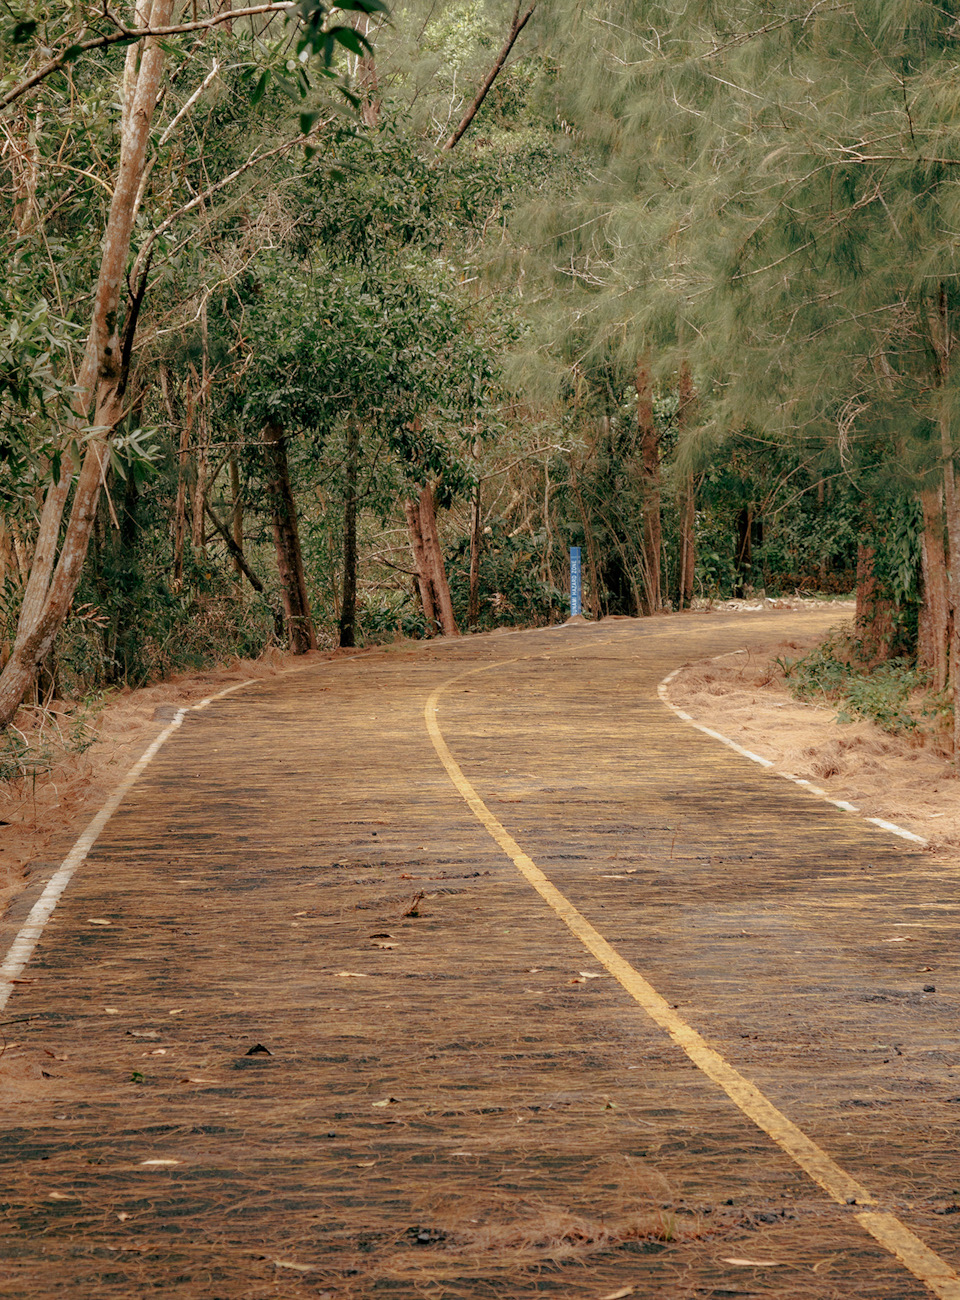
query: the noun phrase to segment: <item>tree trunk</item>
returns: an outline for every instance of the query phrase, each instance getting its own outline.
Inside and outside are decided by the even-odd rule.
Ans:
[[[856,606],[856,628],[864,658],[869,661],[880,662],[890,658],[893,631],[893,623],[891,602],[880,595],[874,569],[874,548],[862,540],[858,544]]]
[[[690,470],[686,476],[683,497],[680,508],[681,538],[681,557],[678,590],[678,606],[680,610],[691,607],[694,588],[696,545],[696,495],[694,475]],[[681,438],[689,426],[693,415],[694,392],[689,367],[685,360],[681,365],[678,384],[679,394],[678,423]]]
[[[294,654],[302,654],[316,648],[317,643],[309,607],[297,521],[296,509],[289,478],[285,434],[281,427],[269,423],[264,430],[264,441],[269,469],[268,491],[270,498],[273,528],[282,598],[286,617],[290,647]]]
[[[517,2],[507,38],[494,63],[456,129],[444,144],[443,150],[448,151],[455,147],[475,117],[506,61],[517,39],[536,9],[537,0],[532,0],[525,13],[521,14],[521,4]]]
[[[638,427],[640,438],[643,513],[643,536],[642,543],[643,565],[643,614],[656,614],[662,608],[661,563],[661,549],[662,537],[659,444],[654,420],[652,384],[649,366],[644,357],[638,363],[636,375],[636,388],[638,399]]]
[[[922,538],[923,599],[920,616],[918,658],[920,665],[931,672],[935,689],[939,691],[945,688],[948,679],[949,649],[951,641],[951,621],[949,595],[949,583],[944,544],[944,525],[941,489],[929,489],[920,493],[924,524]]]
[[[432,582],[425,554],[418,505],[410,499],[403,503],[409,531],[413,558],[422,608],[429,635],[434,635],[438,629],[438,623]]]
[[[953,697],[953,750],[955,763],[960,757],[960,511],[954,465],[954,451],[949,412],[943,411],[940,418],[941,448],[943,460],[944,494],[948,565],[948,589],[951,614],[948,663],[949,679]]]
[[[76,484],[72,509],[58,554],[58,539],[75,468],[63,455],[60,476],[47,490],[34,556],[12,653],[0,677],[0,728],[9,725],[69,611],[82,570],[108,455],[108,442],[123,410],[119,391],[122,375],[122,357],[118,326],[119,306],[136,214],[138,190],[144,170],[164,56],[159,42],[149,39],[128,46],[124,70],[120,160],[105,233],[88,337],[76,389],[76,430],[67,430],[70,438],[87,426],[90,406],[97,435],[87,440]],[[155,0],[142,6],[143,17],[153,26],[166,26],[170,21],[174,0]]]
[[[360,435],[359,423],[353,418],[349,418],[347,426],[346,486],[344,500],[343,571],[341,608],[339,622],[339,646],[344,647],[354,647],[356,643],[355,636],[357,573],[357,489]]]
[[[420,525],[424,555],[432,584],[437,614],[443,635],[456,636],[460,633],[455,620],[436,520],[433,490],[429,483],[421,490],[418,501]]]
[[[480,572],[480,559],[482,547],[482,480],[478,477],[474,492],[471,517],[470,563],[468,621],[470,629],[478,627],[480,617],[479,598]]]
[[[236,551],[231,550],[238,581],[238,591],[242,592],[243,527],[244,515],[237,455],[234,451],[229,458],[229,467],[232,507],[232,538]]]

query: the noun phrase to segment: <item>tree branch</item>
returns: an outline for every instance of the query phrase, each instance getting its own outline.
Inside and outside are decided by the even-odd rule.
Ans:
[[[268,3],[235,10],[228,9],[208,18],[180,24],[154,27],[128,28],[111,16],[117,27],[117,31],[72,44],[60,55],[51,59],[30,76],[0,96],[0,110],[8,107],[31,89],[74,60],[78,54],[151,37],[164,37],[211,29],[221,24],[248,16],[287,13],[296,8],[294,0],[284,0],[280,3]]]
[[[479,110],[493,84],[505,63],[517,39],[534,12],[538,0],[532,0],[526,12],[521,16],[519,3],[517,4],[508,37],[495,62],[457,128],[443,146],[442,152],[450,151],[454,148],[468,128]]]
[[[204,510],[218,533],[225,543],[230,554],[236,561],[256,592],[263,594],[264,590],[263,584],[249,566],[244,556],[243,552],[229,532],[226,526],[217,516],[210,505],[208,500],[204,500]]]

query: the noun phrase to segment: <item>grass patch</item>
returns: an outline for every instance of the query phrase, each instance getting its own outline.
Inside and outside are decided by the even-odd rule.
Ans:
[[[928,675],[905,658],[896,658],[879,664],[866,662],[862,656],[860,642],[841,631],[834,631],[810,653],[797,659],[778,658],[776,662],[791,693],[799,700],[818,703],[828,702],[838,707],[838,722],[849,722],[857,718],[867,718],[888,734],[920,736],[940,731],[947,723],[951,702],[931,689]]]

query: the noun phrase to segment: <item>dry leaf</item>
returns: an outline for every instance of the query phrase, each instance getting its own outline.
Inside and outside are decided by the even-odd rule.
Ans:
[[[74,1200],[78,1198],[73,1195],[56,1192],[48,1193],[49,1199],[60,1200]]]
[[[783,1266],[783,1261],[761,1260],[748,1258],[732,1257],[724,1257],[721,1261],[735,1266],[752,1267],[776,1267]]]
[[[280,1259],[275,1259],[273,1262],[276,1267],[283,1268],[303,1273],[311,1272],[316,1270],[315,1266],[303,1265],[292,1261]]]
[[[579,975],[586,979],[604,978],[604,976],[600,973],[596,973],[588,971],[580,971]]]
[[[397,948],[398,946],[397,942],[389,941],[376,941],[373,946],[380,950],[391,950]]]
[[[105,1006],[103,1009],[106,1014],[110,1015],[114,1015],[119,1014],[119,1008],[110,1006]]]
[[[119,1212],[116,1216],[120,1222],[124,1222],[130,1218],[129,1214],[125,1212]]]
[[[373,1103],[373,1106],[379,1108],[387,1107],[391,1104],[397,1103],[401,1100],[392,1096],[390,1096],[382,1100]]]
[[[216,1084],[215,1080],[198,1077],[187,1077],[179,1081],[182,1083],[187,1083],[209,1085]]]
[[[176,1159],[169,1159],[157,1158],[155,1159],[148,1159],[140,1162],[142,1167],[168,1167],[177,1165],[181,1162]]]
[[[900,943],[914,940],[916,936],[893,936],[880,940],[885,943]]]
[[[369,976],[365,973],[354,972],[343,970],[335,973],[335,977],[342,978],[368,978]]]
[[[182,1014],[184,1008],[179,1008],[175,1009],[169,1010],[168,1014],[172,1016]]]
[[[602,1300],[624,1300],[624,1298],[635,1294],[635,1287],[630,1285],[607,1294],[599,1299]]]
[[[370,1161],[360,1162],[354,1167],[359,1168],[370,1168],[375,1167],[376,1163],[375,1159]]]
[[[112,921],[102,918],[87,918],[88,923],[100,926],[108,926],[112,925]]]

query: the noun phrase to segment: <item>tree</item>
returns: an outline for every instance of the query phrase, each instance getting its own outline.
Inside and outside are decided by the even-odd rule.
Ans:
[[[76,41],[74,21],[82,15],[67,11],[58,32],[51,32],[32,19],[14,25],[9,40],[31,45],[26,63],[5,78],[1,105],[18,103],[36,87],[67,71],[94,51],[126,47],[122,73],[118,165],[112,180],[86,345],[79,367],[70,414],[58,444],[50,458],[51,480],[47,489],[14,645],[0,678],[0,726],[8,725],[49,650],[71,606],[86,556],[114,434],[123,416],[134,336],[157,238],[180,214],[172,211],[138,251],[125,316],[122,299],[134,226],[150,171],[151,130],[161,90],[165,54],[161,37],[208,28],[228,20],[229,15],[216,15],[207,20],[175,24],[173,0],[144,0],[136,6],[132,26],[126,27],[105,13],[93,22],[109,29]],[[302,22],[294,48],[307,59],[320,52],[328,72],[336,43],[361,50],[370,44],[351,27],[328,23],[326,7],[309,1],[302,6]],[[382,0],[344,0],[341,9],[383,12]],[[21,175],[21,213],[30,212],[35,185]],[[289,5],[270,5],[243,12],[274,16],[288,13]],[[55,49],[30,70],[34,49]],[[72,494],[70,511],[61,541],[61,523]],[[24,214],[18,223],[22,234],[31,224]],[[269,72],[263,72],[257,87],[261,92]],[[181,213],[199,205],[193,201],[181,206]]]

